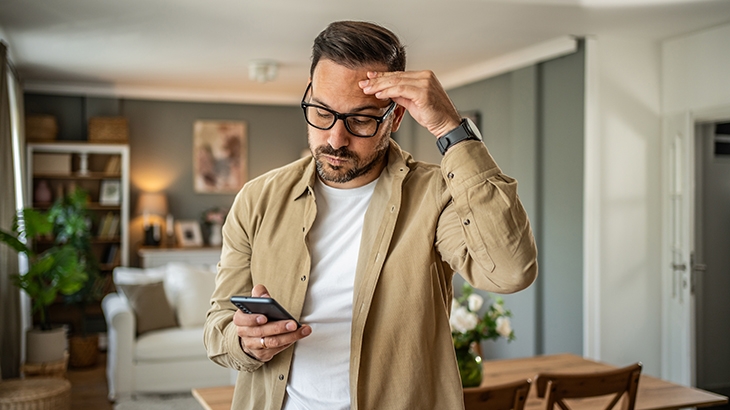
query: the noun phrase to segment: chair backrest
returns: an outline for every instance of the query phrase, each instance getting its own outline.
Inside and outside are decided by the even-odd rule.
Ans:
[[[604,396],[613,394],[614,396],[605,409],[612,409],[625,394],[622,409],[627,410],[634,410],[636,397],[642,366],[641,362],[623,368],[593,373],[573,373],[569,374],[545,373],[538,374],[536,381],[538,397],[542,398],[547,396],[545,410],[553,410],[556,405],[565,410],[570,409],[564,400],[569,399]]]
[[[527,379],[500,385],[469,388],[464,388],[464,401],[466,410],[522,410],[528,395],[531,384],[531,380]]]

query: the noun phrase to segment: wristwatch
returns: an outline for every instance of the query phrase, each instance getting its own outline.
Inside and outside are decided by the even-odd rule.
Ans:
[[[450,147],[464,140],[482,140],[480,133],[474,123],[469,119],[464,118],[461,122],[459,126],[445,135],[437,139],[436,144],[442,155],[444,155]]]

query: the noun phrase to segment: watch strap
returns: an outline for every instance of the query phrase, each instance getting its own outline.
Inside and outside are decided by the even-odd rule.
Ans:
[[[481,140],[480,136],[474,131],[476,127],[474,127],[472,122],[467,119],[462,119],[460,125],[453,130],[441,137],[437,139],[436,143],[438,148],[442,155],[444,155],[450,147],[464,140]]]

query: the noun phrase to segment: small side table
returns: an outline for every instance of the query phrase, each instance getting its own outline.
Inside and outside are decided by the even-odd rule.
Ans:
[[[32,378],[30,379],[16,379],[0,381],[0,410],[70,410],[71,394],[71,384],[68,380],[59,378]]]

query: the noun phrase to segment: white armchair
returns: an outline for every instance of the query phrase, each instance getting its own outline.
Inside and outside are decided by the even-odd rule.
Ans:
[[[215,269],[179,263],[170,263],[166,266],[146,269],[116,267],[113,281],[122,292],[108,294],[101,303],[107,324],[108,332],[107,373],[110,400],[138,393],[163,393],[187,391],[195,387],[205,387],[234,384],[235,372],[217,365],[208,359],[203,343],[203,325],[210,298],[215,285]],[[150,322],[167,308],[159,305],[168,302],[177,323],[155,324]]]

